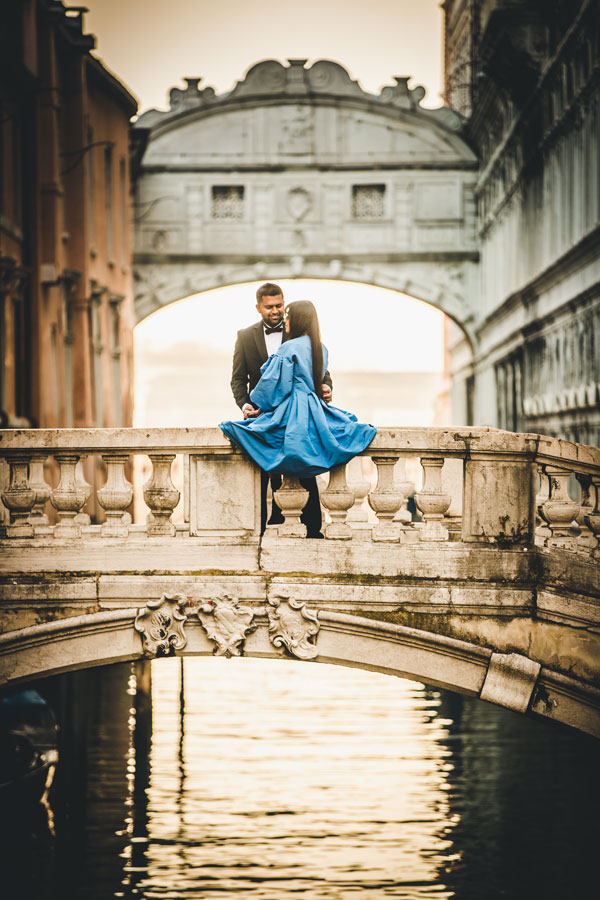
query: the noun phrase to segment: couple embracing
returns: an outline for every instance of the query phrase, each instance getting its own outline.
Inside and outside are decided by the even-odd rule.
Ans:
[[[267,523],[267,488],[270,479],[273,492],[281,487],[281,475],[295,475],[310,495],[302,516],[309,538],[321,538],[321,510],[315,476],[348,461],[371,443],[377,430],[371,425],[358,423],[355,416],[331,405],[332,383],[327,368],[327,348],[322,344],[316,309],[310,301],[298,301],[285,305],[281,287],[267,282],[257,290],[257,310],[261,318],[259,322],[238,332],[234,353],[231,385],[234,397],[244,416],[243,421],[222,422],[220,426],[227,437],[250,456],[261,468],[261,534]],[[269,524],[283,523],[283,517],[274,499]]]

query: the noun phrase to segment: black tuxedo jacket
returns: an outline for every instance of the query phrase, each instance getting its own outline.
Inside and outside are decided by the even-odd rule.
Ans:
[[[263,320],[238,332],[233,357],[231,388],[237,405],[241,408],[247,403],[251,403],[249,395],[260,379],[260,369],[268,357],[264,335]],[[322,381],[331,388],[332,384],[330,374],[326,372]],[[284,330],[282,343],[289,338]]]

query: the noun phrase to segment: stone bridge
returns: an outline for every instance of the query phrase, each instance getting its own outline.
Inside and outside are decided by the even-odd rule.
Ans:
[[[600,736],[600,609],[599,546],[600,450],[534,434],[518,434],[485,428],[437,429],[382,429],[362,457],[332,471],[320,497],[326,514],[325,541],[305,540],[299,518],[305,494],[296,481],[286,479],[277,496],[286,521],[259,536],[259,480],[257,468],[214,429],[0,430],[0,455],[4,457],[3,524],[0,542],[0,685],[89,666],[170,653],[291,658],[366,668],[444,687]],[[96,458],[106,470],[106,482],[97,491],[84,481]],[[139,490],[140,462],[149,475]],[[174,486],[172,472],[181,472],[181,487]],[[417,512],[406,509],[409,495]]]

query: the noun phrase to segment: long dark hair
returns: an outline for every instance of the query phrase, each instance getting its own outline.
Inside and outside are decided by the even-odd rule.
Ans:
[[[315,308],[312,302],[303,300],[290,303],[286,310],[289,320],[289,339],[305,335],[309,336],[311,342],[313,377],[315,391],[318,397],[322,397],[323,361],[323,354],[318,316]]]

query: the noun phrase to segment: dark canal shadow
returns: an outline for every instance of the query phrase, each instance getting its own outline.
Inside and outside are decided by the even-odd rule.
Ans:
[[[436,845],[416,852],[432,860],[434,876],[410,886],[394,871],[387,880],[354,883],[350,894],[370,900],[379,896],[421,900],[451,896],[460,900],[563,900],[593,896],[600,801],[599,744],[592,739],[540,721],[535,721],[468,697],[414,685],[417,720],[432,732],[440,778],[437,796],[423,796],[423,809],[435,809]],[[150,665],[138,666],[136,692],[129,663],[45,679],[35,686],[53,706],[61,724],[60,762],[49,804],[2,809],[2,899],[11,900],[106,900],[113,897],[190,899],[208,895],[192,879],[185,890],[170,889],[168,870],[149,883],[149,847],[159,839],[152,832],[149,802],[153,737]],[[171,820],[170,865],[180,873],[189,865],[190,823],[189,799],[200,783],[186,750],[186,688],[182,671],[168,722],[153,724],[168,733],[174,750],[163,814]],[[344,895],[326,881],[290,888],[286,896],[301,894],[314,900]],[[246,890],[257,898],[278,898],[277,888],[268,888],[273,870],[268,865]],[[213,882],[209,896],[233,897],[236,892]],[[247,713],[260,731],[260,710]],[[377,823],[377,809],[364,814]],[[352,854],[352,845],[338,852]],[[367,736],[376,746],[378,735]],[[325,695],[314,702],[327,703]]]

